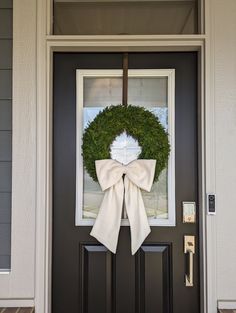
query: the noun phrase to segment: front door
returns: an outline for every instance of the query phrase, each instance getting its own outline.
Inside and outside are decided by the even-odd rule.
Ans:
[[[102,192],[84,170],[80,153],[80,140],[84,127],[107,105],[121,103],[122,93],[121,73],[122,65],[122,53],[55,53],[54,58],[54,79],[53,138],[53,224],[52,289],[52,313],[200,313],[199,284],[199,241],[198,202],[197,91],[197,53],[188,52],[184,53],[129,53],[129,68],[128,103],[145,106],[156,114],[169,133],[171,146],[171,154],[168,168],[163,171],[158,182],[153,188],[150,194],[143,193],[144,200],[152,231],[136,254],[132,257],[130,249],[130,231],[128,226],[122,226],[120,232],[117,253],[113,254],[89,235],[91,228],[102,198]],[[130,142],[131,149],[138,149],[135,142]],[[115,154],[120,148],[119,144],[114,148]]]

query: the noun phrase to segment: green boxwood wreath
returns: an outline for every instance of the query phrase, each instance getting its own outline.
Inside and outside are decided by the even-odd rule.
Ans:
[[[139,145],[142,150],[139,156],[139,159],[156,159],[156,165],[154,181],[157,181],[161,172],[167,165],[170,148],[168,139],[168,135],[156,116],[152,113],[144,108],[130,105],[126,106],[118,105],[107,107],[97,115],[93,121],[88,126],[85,130],[83,136],[82,152],[84,165],[87,171],[94,181],[97,181],[97,178],[95,166],[95,160],[110,159],[110,147],[115,138],[124,132],[124,131],[138,141]]]

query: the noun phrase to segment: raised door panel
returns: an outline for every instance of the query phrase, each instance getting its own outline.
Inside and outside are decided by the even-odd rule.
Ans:
[[[154,244],[148,245],[142,245],[136,257],[136,279],[137,297],[136,295],[137,303],[137,312],[140,313],[172,313],[172,261],[171,244]]]
[[[101,245],[87,244],[80,244],[80,253],[81,257],[80,266],[81,303],[81,312],[86,313],[94,313],[101,312],[108,313],[112,312],[112,308],[114,304],[113,299],[114,301],[114,288],[113,288],[115,279],[114,270],[114,258],[111,253],[105,247]]]
[[[102,245],[87,244],[80,244],[80,280],[79,285],[81,286],[80,299],[80,304],[81,312],[86,313],[93,313],[102,312],[106,313],[127,311],[125,312],[150,313],[172,313],[172,273],[171,244],[157,244],[143,245],[136,256],[130,256],[130,262],[127,262],[126,270],[123,266],[123,272],[120,271],[120,261]],[[135,296],[125,297],[132,290],[135,292]],[[136,287],[133,289],[131,285]]]

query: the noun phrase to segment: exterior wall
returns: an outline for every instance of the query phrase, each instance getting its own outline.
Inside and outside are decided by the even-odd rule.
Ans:
[[[37,213],[35,203],[36,199],[36,0],[14,0],[14,9],[22,14],[14,18],[15,29],[21,29],[14,41],[14,85],[13,116],[13,201],[12,205],[13,213],[12,240],[12,272],[10,276],[0,277],[0,299],[8,299],[12,305],[20,305],[18,299],[33,299],[35,295],[35,259],[35,215],[40,216],[40,209]],[[215,82],[215,92],[213,96],[215,100],[215,136],[216,170],[217,216],[211,218],[217,221],[216,237],[217,245],[217,300],[232,300],[236,302],[236,238],[235,234],[236,226],[236,210],[235,206],[236,200],[236,168],[235,164],[236,156],[236,39],[235,35],[236,25],[236,0],[211,0],[212,30],[214,52],[211,56],[214,60]],[[23,73],[31,74],[26,80],[22,79],[27,75]],[[28,149],[21,149],[22,145]]]
[[[11,240],[11,271],[7,274],[0,274],[0,306],[32,306],[34,302],[35,280],[35,217],[36,208],[35,204],[36,192],[36,1],[32,0],[14,0],[13,5],[13,91],[12,140],[12,217]],[[1,4],[8,2],[1,0]]]
[[[236,308],[236,38],[235,34],[236,28],[236,0],[214,0],[215,6],[214,11],[215,63],[215,108],[216,168],[217,220],[217,296],[218,300],[235,300],[234,308]]]

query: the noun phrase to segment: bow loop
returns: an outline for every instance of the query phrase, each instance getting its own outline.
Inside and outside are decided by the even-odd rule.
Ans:
[[[126,173],[128,178],[137,186],[143,190],[150,192],[153,182],[155,172],[156,160],[151,160],[139,159],[130,163],[126,166],[127,170]]]
[[[117,161],[110,159],[106,159],[102,160],[98,160],[95,162],[96,168],[96,172],[98,179],[100,185],[103,191],[104,191],[117,183],[121,179],[123,175],[127,175],[127,176],[135,185],[144,190],[150,192],[152,185],[154,177],[155,170],[156,160],[148,160],[142,159],[133,161],[126,165],[121,164]]]
[[[99,160],[95,161],[96,171],[97,177],[102,190],[104,191],[109,188],[116,184],[122,177],[124,173],[124,169],[122,164],[114,160],[110,159],[105,159],[103,160]]]

